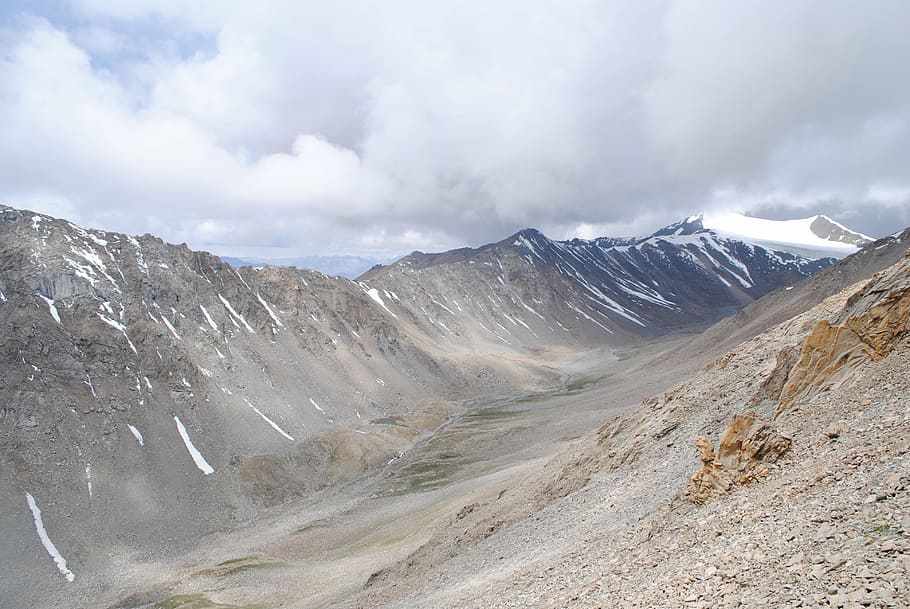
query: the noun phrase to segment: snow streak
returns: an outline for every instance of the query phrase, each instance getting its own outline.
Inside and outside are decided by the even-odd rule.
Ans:
[[[62,325],[61,319],[59,315],[58,311],[55,305],[55,301],[40,294],[38,295],[41,299],[45,301],[49,309],[51,315],[57,323]]]
[[[249,332],[255,334],[254,330],[247,322],[244,317],[235,310],[227,300],[222,295],[218,294],[218,297],[226,308],[233,318],[235,318],[241,322]]]
[[[31,494],[26,493],[27,502],[32,513],[37,533],[45,549],[54,561],[58,569],[64,576],[68,582],[73,582],[75,578],[74,573],[68,569],[66,561],[60,553],[49,537],[44,526],[41,511],[37,505],[34,498]]]
[[[140,431],[136,427],[132,425],[128,425],[128,428],[139,444],[140,446],[144,446],[144,440],[142,435]]]
[[[380,305],[384,310],[397,319],[397,315],[392,312],[386,305],[380,296],[379,291],[375,288],[367,288],[366,292],[370,298]]]
[[[281,321],[277,316],[273,310],[268,304],[261,296],[257,291],[256,296],[261,305],[264,307],[269,315],[278,327],[283,327],[284,324]]]
[[[294,438],[284,431],[281,427],[252,404],[247,398],[243,398],[244,402],[262,418],[272,427],[279,433],[287,439],[294,442]]]
[[[211,328],[217,332],[218,331],[218,327],[204,306],[200,304],[200,308],[207,322]]]
[[[185,445],[197,468],[205,475],[213,474],[214,470],[195,446],[192,442],[184,425],[175,414],[174,418],[179,433]]]

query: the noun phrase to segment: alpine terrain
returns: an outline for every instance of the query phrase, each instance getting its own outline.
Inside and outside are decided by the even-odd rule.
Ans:
[[[735,224],[696,215],[643,238],[554,241],[532,228],[481,248],[412,255],[351,280],[293,267],[234,268],[217,257],[147,235],[135,237],[86,228],[30,211],[0,206],[0,456],[0,602],[3,606],[144,608],[259,607],[352,607],[785,606],[906,606],[910,597],[910,411],[906,410],[910,321],[910,231],[874,242],[822,216],[781,223],[749,219]]]

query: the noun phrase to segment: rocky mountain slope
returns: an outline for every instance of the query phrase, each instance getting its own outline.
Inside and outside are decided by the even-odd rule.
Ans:
[[[609,422],[532,478],[515,484],[503,483],[500,495],[462,508],[425,545],[395,567],[377,574],[358,598],[343,606],[425,607],[906,607],[910,602],[910,375],[910,254],[903,245],[904,255],[892,266],[858,282],[747,341],[702,368],[692,378],[641,403],[639,407]],[[906,233],[878,244],[884,249],[910,236]],[[629,383],[654,363],[629,370]]]
[[[529,344],[548,344],[568,339],[573,343],[621,343],[643,336],[657,336],[671,331],[711,323],[773,290],[801,280],[834,262],[831,258],[812,259],[723,237],[703,227],[699,218],[694,217],[665,228],[646,238],[554,241],[535,230],[526,229],[498,243],[437,254],[415,252],[392,265],[371,270],[359,279],[393,294],[396,306],[405,309],[407,318],[441,340],[468,333],[477,341]],[[477,321],[471,327],[462,323],[464,316]]]
[[[0,526],[5,540],[0,556],[4,592],[30,585],[36,575],[53,586],[65,581],[53,572],[32,525],[34,503],[52,540],[76,577],[99,570],[122,554],[178,552],[204,535],[254,517],[263,508],[357,476],[389,460],[448,418],[463,398],[555,382],[553,372],[506,355],[465,357],[441,348],[383,304],[377,290],[312,271],[279,268],[235,270],[212,255],[166,244],[153,236],[133,237],[87,229],[39,214],[2,207],[0,211],[0,316],[4,329],[0,344]]]
[[[910,228],[876,241],[805,280],[772,292],[695,336],[684,345],[669,351],[663,356],[669,360],[688,357],[716,354],[731,349],[740,343],[817,305],[827,298],[840,292],[856,282],[873,275],[898,262],[910,246]]]
[[[0,211],[0,318],[6,329],[0,341],[0,528],[6,540],[0,553],[0,589],[18,604],[41,605],[50,595],[65,599],[69,581],[92,588],[92,576],[119,564],[165,560],[197,545],[202,538],[259,518],[273,507],[352,480],[399,459],[407,449],[465,408],[464,401],[482,396],[533,392],[565,378],[544,355],[600,345],[623,345],[708,321],[829,264],[723,239],[701,228],[678,225],[645,239],[554,242],[531,230],[479,250],[412,256],[354,282],[294,268],[234,269],[213,255],[167,244],[151,236],[134,237],[86,229],[44,215],[2,207]]]

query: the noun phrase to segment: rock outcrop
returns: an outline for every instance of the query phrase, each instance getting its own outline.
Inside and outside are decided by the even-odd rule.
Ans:
[[[857,368],[869,361],[877,361],[888,355],[910,330],[910,274],[907,269],[909,257],[905,257],[905,263],[876,276],[850,298],[840,317],[840,323],[822,319],[817,321],[810,334],[803,343],[799,359],[790,371],[779,397],[778,413],[810,399],[819,392],[828,390],[840,383],[848,382]]]
[[[703,437],[698,437],[694,440],[702,465],[700,470],[692,478],[686,493],[694,503],[704,503],[728,491],[735,485],[749,484],[767,473],[769,465],[778,460],[791,446],[791,439],[781,434],[754,413],[736,415],[721,435],[716,452],[710,441]]]

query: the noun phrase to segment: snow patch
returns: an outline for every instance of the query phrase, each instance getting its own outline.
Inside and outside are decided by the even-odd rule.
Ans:
[[[40,294],[37,294],[41,299],[45,301],[49,309],[50,314],[57,323],[62,325],[61,319],[59,315],[58,311],[55,305],[55,301]]]
[[[840,258],[857,251],[859,247],[849,244],[820,238],[812,232],[811,225],[818,217],[781,221],[756,218],[730,212],[704,214],[703,226],[720,234],[767,248],[806,254],[807,250],[820,255],[826,255]],[[830,222],[849,232],[865,237],[836,223]]]
[[[218,294],[219,298],[225,307],[231,315],[233,319],[234,318],[244,325],[245,328],[251,333],[255,334],[255,332],[242,315],[240,315],[222,295]]]
[[[200,308],[208,325],[215,331],[218,332],[218,327],[212,318],[207,310],[204,306],[200,304]]]
[[[99,397],[96,392],[92,381],[88,373],[85,373],[86,379],[84,382],[90,389],[91,394],[94,398],[99,399]]]
[[[60,553],[49,537],[44,526],[41,511],[37,505],[34,498],[31,494],[26,493],[27,502],[33,516],[37,533],[45,549],[54,561],[58,569],[68,582],[73,582],[75,578],[74,573],[68,569],[66,561]]]
[[[394,314],[386,305],[380,296],[378,289],[374,288],[366,288],[365,290],[369,297],[381,306],[384,310],[397,319],[397,315]]]
[[[176,331],[174,327],[164,314],[162,314],[161,319],[169,331],[178,341],[182,339]]]
[[[269,315],[279,328],[284,326],[284,325],[266,301],[261,297],[260,293],[256,292],[256,296],[261,305],[264,307]]]
[[[145,261],[141,246],[136,238],[132,236],[127,236],[127,240],[136,248],[137,252],[137,264],[142,272],[148,277],[149,273],[148,266]]]
[[[144,440],[142,434],[135,426],[127,424],[128,428],[139,444],[140,446],[144,446]]]
[[[209,475],[215,471],[195,446],[191,440],[184,425],[175,414],[174,418],[178,431],[184,443],[186,448],[194,462],[195,466],[205,475]]]
[[[243,398],[244,402],[272,427],[279,433],[284,437],[290,441],[294,441],[294,438],[284,431],[281,427],[252,404],[247,398]]]
[[[135,346],[129,337],[127,333],[125,325],[115,320],[111,319],[100,313],[97,313],[98,317],[107,324],[121,332],[127,341],[132,351],[138,356],[138,352]]]

